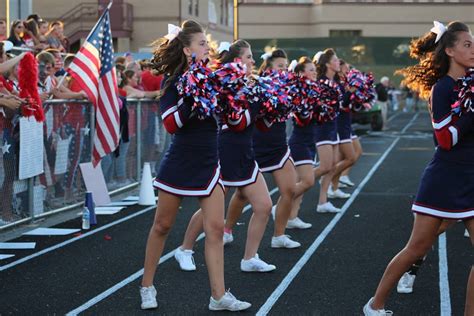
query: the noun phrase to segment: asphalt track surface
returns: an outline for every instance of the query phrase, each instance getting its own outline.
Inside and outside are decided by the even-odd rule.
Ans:
[[[298,315],[362,315],[362,307],[372,295],[388,262],[405,244],[411,231],[413,218],[410,208],[423,170],[431,158],[434,150],[429,116],[425,111],[417,115],[404,113],[392,118],[388,132],[369,133],[361,128],[364,153],[350,175],[356,186],[346,191],[354,193],[350,200],[334,200],[335,205],[343,208],[343,214],[317,214],[315,210],[319,188],[318,184],[305,195],[300,217],[314,225],[310,230],[286,230],[293,238],[303,244],[299,249],[270,249],[273,221],[269,221],[259,252],[260,257],[277,266],[277,271],[261,274],[240,272],[240,266],[251,208],[244,213],[234,231],[234,242],[225,248],[225,271],[226,285],[237,297],[251,302],[253,306],[243,314]],[[190,217],[197,208],[197,199],[190,198],[184,200],[174,228],[169,236],[155,280],[158,296],[159,309],[152,311],[141,311],[138,291],[147,235],[153,220],[154,208],[137,206],[129,207],[116,215],[99,217],[99,225],[79,236],[23,236],[11,241],[36,241],[35,250],[0,251],[3,255],[11,252],[15,257],[0,261],[0,315],[59,315],[63,314],[100,315],[200,315],[215,314],[207,309],[210,293],[203,253],[203,240],[198,241],[195,250],[196,272],[181,272],[171,253],[179,245]],[[444,252],[435,243],[417,277],[413,294],[392,294],[386,306],[398,315],[446,315],[450,310],[452,315],[463,315],[467,276],[474,261],[474,252],[468,238],[463,237],[464,226],[459,222],[446,233],[447,263],[439,262]],[[56,227],[80,228],[80,218],[60,224]],[[275,187],[271,177],[266,176],[270,191]],[[275,204],[279,193],[275,190],[272,199]]]

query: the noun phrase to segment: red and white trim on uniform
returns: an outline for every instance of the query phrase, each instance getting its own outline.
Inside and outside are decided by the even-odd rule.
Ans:
[[[172,134],[176,133],[178,129],[179,129],[184,126],[183,125],[179,110],[178,111],[179,107],[183,104],[183,98],[179,99],[179,100],[177,105],[171,107],[162,114],[163,126],[164,124],[165,128],[168,132],[168,133]]]
[[[439,147],[445,150],[449,150],[458,143],[458,136],[459,132],[456,126],[452,125],[459,117],[453,117],[451,113],[447,116],[439,121],[432,121],[433,128],[435,129],[435,134]]]
[[[435,208],[425,205],[414,204],[412,206],[412,211],[425,215],[429,215],[445,219],[466,219],[474,217],[474,208],[465,210],[451,210]]]
[[[327,145],[335,145],[339,144],[339,140],[332,141],[328,140],[324,140],[324,141],[317,142],[316,144],[317,148],[318,146]]]
[[[277,170],[282,168],[288,159],[294,164],[293,160],[290,155],[290,150],[288,147],[287,151],[283,157],[278,164],[271,166],[263,168],[260,168],[260,171],[263,172],[268,172]]]
[[[301,160],[297,161],[294,161],[294,165],[297,166],[305,165],[309,164],[310,165],[314,165],[315,161],[313,160]]]
[[[258,165],[255,161],[255,165],[251,175],[248,179],[240,181],[230,181],[222,180],[222,183],[227,187],[240,187],[255,183],[257,179],[259,171],[259,169]]]
[[[220,178],[220,165],[218,165],[215,170],[212,178],[209,182],[207,186],[203,188],[194,189],[184,188],[178,188],[166,183],[162,182],[156,178],[153,182],[153,186],[157,189],[162,190],[168,193],[174,194],[180,196],[209,196],[214,189],[217,183],[221,184],[223,187],[223,184]]]

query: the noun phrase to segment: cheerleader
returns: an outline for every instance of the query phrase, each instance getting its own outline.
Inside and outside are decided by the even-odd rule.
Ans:
[[[275,270],[275,266],[267,263],[260,259],[257,252],[267,224],[272,205],[266,183],[255,160],[252,144],[252,135],[254,124],[259,108],[259,104],[251,104],[250,108],[237,115],[224,116],[220,127],[218,141],[219,155],[221,167],[222,179],[227,191],[228,186],[236,188],[230,202],[224,229],[224,243],[229,243],[233,241],[232,229],[240,216],[242,209],[240,201],[250,202],[253,212],[249,224],[244,256],[240,265],[242,272],[267,272]],[[188,226],[182,246],[176,251],[175,256],[182,270],[191,271],[196,270],[192,254],[192,249],[198,235],[202,230],[202,216],[199,210],[193,216]],[[245,40],[237,40],[231,45],[224,41],[219,47],[219,56],[216,63],[222,65],[233,62],[239,59],[246,68],[247,76],[251,76],[254,62],[250,45]]]
[[[327,194],[330,183],[335,173],[336,160],[338,148],[338,131],[336,118],[316,124],[314,132],[317,151],[320,164],[314,171],[315,178],[321,178],[321,186],[319,196],[319,200],[316,211],[320,213],[336,213],[342,211],[331,203],[327,201]],[[328,80],[336,83],[339,88],[339,80],[338,73],[340,70],[340,65],[339,60],[334,50],[329,48],[322,52],[318,52],[315,56],[313,61],[316,65],[317,80]],[[337,107],[336,112],[340,111]]]
[[[328,197],[333,198],[346,198],[350,197],[350,194],[344,192],[339,189],[339,187],[344,186],[354,186],[354,183],[348,178],[348,171],[352,167],[362,154],[362,148],[359,140],[352,130],[351,107],[349,103],[347,107],[342,107],[339,115],[337,119],[339,146],[338,157],[339,162],[337,168],[339,170],[345,168],[339,174],[336,170],[332,180],[332,184],[329,188],[328,193]],[[339,75],[342,81],[345,82],[347,74],[350,69],[348,64],[344,60],[340,59],[340,66],[341,66]],[[343,156],[343,160],[339,158]]]
[[[296,186],[296,173],[294,165],[290,155],[290,150],[287,143],[285,122],[275,122],[270,126],[266,125],[268,131],[263,131],[256,129],[253,136],[253,146],[255,153],[256,160],[262,172],[271,172],[280,193],[280,197],[276,205],[274,231],[271,243],[271,248],[297,248],[302,245],[298,242],[291,240],[289,236],[285,234],[285,229],[291,212]],[[277,49],[263,55],[264,61],[259,70],[259,76],[268,70],[279,71],[286,71],[288,67],[288,60],[285,52],[281,49]],[[260,122],[266,122],[265,119]]]
[[[312,225],[301,220],[298,216],[299,209],[303,198],[303,194],[313,186],[315,181],[313,171],[313,166],[316,153],[316,147],[314,141],[314,125],[311,119],[312,112],[304,116],[295,113],[293,119],[293,131],[289,140],[289,145],[296,169],[298,181],[296,185],[295,198],[291,214],[286,227],[290,229],[294,228],[299,229],[307,229],[312,227]],[[316,81],[316,68],[313,62],[307,57],[301,57],[293,70],[296,74],[312,81]]]
[[[206,234],[205,247],[205,255],[211,289],[209,310],[224,310],[237,311],[249,308],[252,304],[237,300],[231,293],[225,291],[224,278],[223,247],[222,239],[224,219],[224,199],[223,188],[220,180],[220,170],[217,151],[217,124],[213,117],[199,119],[192,107],[192,99],[179,97],[176,85],[178,78],[187,68],[193,56],[199,61],[209,56],[209,46],[202,27],[194,21],[185,21],[181,28],[168,24],[168,34],[158,42],[158,46],[154,52],[154,68],[160,74],[165,74],[162,88],[163,94],[160,100],[163,123],[167,131],[174,136],[161,164],[153,184],[158,191],[158,203],[153,225],[150,231],[147,242],[143,276],[140,291],[143,309],[157,308],[156,293],[153,283],[155,272],[164,247],[165,241],[173,224],[183,197],[188,196],[198,197],[203,214],[204,228]]]
[[[452,22],[447,27],[436,21],[435,26],[427,34],[411,43],[410,55],[420,60],[417,65],[403,69],[400,73],[405,76],[404,82],[412,89],[419,92],[422,97],[430,97],[429,107],[433,124],[436,148],[434,156],[424,172],[412,210],[416,213],[411,236],[406,246],[392,260],[387,267],[374,295],[363,308],[364,315],[387,315],[384,306],[393,287],[408,268],[427,253],[435,241],[440,227],[445,219],[463,220],[470,234],[471,242],[474,246],[474,164],[474,113],[468,111],[460,116],[451,112],[451,105],[455,100],[455,80],[463,76],[468,68],[474,67],[474,45],[472,35],[467,25],[460,22]],[[474,315],[474,267],[471,267],[466,296],[465,315]]]

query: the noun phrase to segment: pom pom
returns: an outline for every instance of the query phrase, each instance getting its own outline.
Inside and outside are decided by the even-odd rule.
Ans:
[[[284,122],[289,118],[293,110],[293,106],[291,98],[289,95],[291,77],[288,73],[281,71],[266,71],[261,77],[257,77],[252,88],[249,90],[249,98],[251,102],[260,102],[261,105],[258,117],[264,117],[269,122]]]
[[[374,103],[376,98],[376,94],[374,86],[374,76],[370,73],[367,74],[356,69],[351,69],[348,74],[346,83],[347,89],[352,91],[350,98],[350,105],[352,106],[352,110],[356,112],[360,111],[363,109],[371,109]]]
[[[293,106],[293,111],[297,114],[302,117],[307,117],[313,115],[313,108],[314,108],[318,98],[316,82],[307,78],[298,75],[294,75],[290,82],[289,91],[289,97],[291,98]]]
[[[222,114],[233,116],[233,115],[242,113],[246,109],[249,107],[249,103],[247,99],[247,95],[249,91],[248,86],[247,88],[248,81],[246,77],[246,67],[238,60],[235,62],[228,63],[221,65],[219,65],[217,70],[213,74],[213,79],[216,83],[218,94],[219,107],[221,108]]]
[[[451,106],[452,112],[457,115],[461,115],[467,112],[474,112],[474,68],[470,68],[465,76],[457,80],[455,90],[457,93],[457,100]]]
[[[325,122],[334,120],[336,118],[340,104],[342,100],[342,93],[340,85],[336,82],[332,80],[326,79],[319,79],[316,83],[317,100],[314,105],[313,112],[313,117],[317,123],[321,124]]]
[[[184,98],[188,98],[193,100],[192,107],[192,111],[197,114],[198,119],[203,120],[211,116],[215,113],[219,112],[217,105],[217,98],[218,92],[216,89],[215,82],[213,79],[213,73],[211,69],[207,67],[208,60],[196,62],[194,55],[187,71],[182,74],[178,80],[177,85],[178,94]]]
[[[22,115],[28,117],[33,115],[38,122],[42,122],[45,118],[41,100],[38,91],[38,66],[35,57],[30,53],[26,53],[20,62],[18,71],[19,83],[19,97],[25,99],[26,103],[22,107]]]

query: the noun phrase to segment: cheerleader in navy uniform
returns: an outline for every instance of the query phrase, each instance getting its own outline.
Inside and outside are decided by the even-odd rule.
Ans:
[[[241,261],[241,270],[245,272],[267,272],[277,269],[274,265],[268,264],[258,257],[257,252],[267,224],[272,205],[266,183],[255,160],[252,145],[252,135],[254,124],[260,104],[251,104],[249,108],[235,116],[224,115],[220,126],[218,143],[222,177],[225,187],[235,187],[236,190],[230,202],[224,229],[224,243],[233,242],[232,229],[243,211],[241,205],[250,202],[253,213],[249,223],[244,257]],[[246,66],[247,76],[251,76],[253,66],[255,62],[253,58],[250,45],[245,40],[238,40],[232,44],[223,41],[219,47],[219,55],[216,61],[219,66],[239,60]],[[192,257],[192,249],[196,239],[202,230],[202,219],[201,212],[197,212],[193,216],[188,226],[182,246],[176,251],[175,256],[182,270],[190,271],[197,270]]]
[[[316,147],[314,141],[314,125],[312,119],[312,112],[300,115],[294,112],[293,123],[293,131],[290,137],[289,142],[291,153],[295,166],[298,178],[295,193],[295,199],[290,217],[287,224],[287,228],[292,229],[307,229],[312,227],[312,225],[301,220],[298,216],[299,209],[303,198],[303,194],[313,186],[315,181],[313,170],[313,166],[316,153]],[[301,57],[297,63],[293,71],[298,75],[312,81],[316,81],[316,68],[313,62],[307,57]]]
[[[434,131],[436,150],[433,158],[423,173],[418,193],[411,209],[416,213],[411,236],[405,248],[394,257],[387,267],[373,298],[370,299],[363,309],[365,315],[385,315],[384,306],[392,289],[407,269],[429,251],[436,239],[440,227],[445,219],[463,220],[470,234],[471,242],[474,246],[474,113],[453,114],[451,107],[455,100],[455,80],[463,76],[468,68],[474,67],[474,47],[473,38],[467,25],[460,22],[452,22],[447,27],[436,21],[435,26],[429,33],[411,43],[410,55],[420,60],[417,65],[403,69],[401,73],[405,76],[404,82],[413,90],[419,92],[422,97],[430,97],[430,110]],[[474,266],[472,266],[468,280],[466,298],[465,315],[474,315]]]
[[[296,171],[290,154],[290,150],[287,143],[286,126],[286,122],[275,122],[268,127],[268,131],[263,131],[255,129],[253,137],[253,146],[255,153],[256,160],[262,172],[271,172],[273,176],[280,193],[280,197],[276,205],[274,233],[271,242],[271,248],[297,248],[302,245],[298,242],[291,240],[289,236],[285,234],[285,230],[292,208],[296,184]],[[267,70],[287,71],[288,65],[288,60],[285,52],[279,48],[261,56],[264,60],[259,70],[259,75],[261,75]]]
[[[336,157],[338,149],[338,132],[336,118],[330,119],[325,122],[318,122],[315,126],[314,132],[315,136],[315,140],[319,161],[319,166],[314,169],[314,175],[316,179],[321,178],[321,186],[319,196],[319,200],[316,211],[320,213],[336,213],[342,211],[331,203],[327,201],[327,194],[330,183],[334,174],[336,163]],[[340,65],[339,60],[334,50],[329,48],[322,52],[318,52],[314,57],[313,61],[316,65],[317,80],[328,80],[338,88],[338,93],[340,94],[338,73],[340,70]],[[337,115],[339,107],[335,109]]]
[[[338,147],[337,158],[338,163],[335,168],[332,184],[329,188],[328,193],[328,198],[349,198],[350,194],[346,193],[339,189],[340,178],[343,171],[347,170],[354,165],[358,158],[356,151],[360,146],[354,146],[355,142],[353,136],[354,135],[351,124],[352,123],[351,112],[352,109],[349,100],[351,91],[348,91],[349,88],[345,86],[346,76],[349,70],[348,66],[344,61],[340,60],[340,64],[341,66],[339,76],[341,84],[341,88],[344,94],[343,100],[337,120],[337,125],[339,145]],[[346,185],[349,186],[354,184],[349,181]]]
[[[158,262],[162,254],[166,238],[173,224],[183,197],[188,196],[198,197],[202,210],[206,235],[205,254],[211,289],[209,309],[237,311],[249,308],[251,304],[237,300],[231,293],[225,291],[224,278],[223,246],[222,239],[224,219],[224,197],[223,188],[220,183],[220,172],[217,149],[217,125],[215,119],[210,117],[200,120],[192,108],[192,100],[180,98],[176,87],[178,77],[186,71],[193,55],[197,61],[207,58],[209,54],[209,46],[202,27],[194,21],[185,21],[181,28],[168,24],[169,33],[159,41],[153,57],[154,68],[160,74],[166,75],[162,85],[163,94],[160,101],[161,111],[164,125],[167,131],[175,135],[161,163],[154,185],[159,191],[156,214],[147,242],[143,277],[140,290],[142,302],[141,309],[157,308],[156,293],[153,281]]]
[[[358,136],[352,128],[351,125],[351,134],[352,144],[354,149],[355,155],[355,162],[357,162],[360,158],[362,156],[363,150]],[[350,171],[352,167],[352,165],[343,171],[339,179],[338,183],[341,188],[346,186],[351,187],[355,185],[351,180],[349,176]],[[344,60],[340,59],[341,71],[341,76],[347,76],[348,73],[351,67]]]

